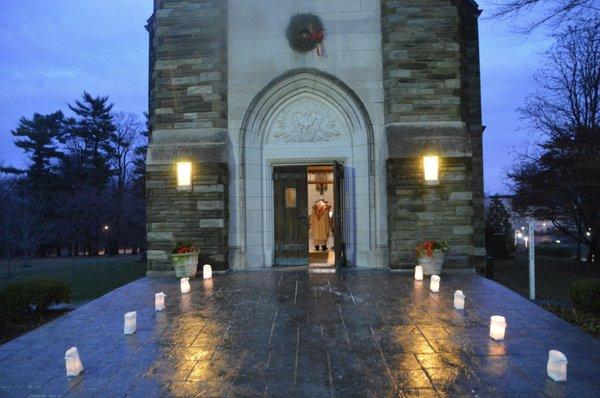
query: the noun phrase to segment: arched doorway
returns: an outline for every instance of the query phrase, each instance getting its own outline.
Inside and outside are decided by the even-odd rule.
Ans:
[[[249,269],[273,265],[274,245],[273,167],[286,165],[310,165],[337,162],[342,163],[344,168],[344,229],[347,262],[351,266],[366,266],[376,245],[376,207],[374,176],[373,132],[369,116],[356,94],[342,82],[332,76],[316,70],[301,69],[289,72],[275,79],[256,96],[246,111],[240,130],[239,145],[236,151],[239,158],[235,171],[235,183],[231,185],[237,202],[232,210],[238,249],[232,257],[231,265],[233,269]]]

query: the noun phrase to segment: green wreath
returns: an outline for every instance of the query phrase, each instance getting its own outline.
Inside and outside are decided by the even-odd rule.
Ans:
[[[286,31],[286,35],[290,46],[295,52],[304,53],[310,51],[316,48],[318,52],[322,50],[322,43],[324,36],[324,32],[323,25],[320,18],[314,14],[306,13],[301,13],[292,16]]]

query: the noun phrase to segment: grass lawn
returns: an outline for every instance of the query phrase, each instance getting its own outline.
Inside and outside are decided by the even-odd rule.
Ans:
[[[43,259],[29,259],[27,268],[23,266],[24,261],[20,259],[11,259],[10,277],[7,277],[7,263],[4,258],[0,263],[0,288],[11,283],[29,278],[48,277],[64,281],[70,285],[72,290],[72,302],[79,302],[94,299],[120,286],[144,276],[146,271],[146,263],[139,260],[139,256],[123,255],[124,256],[106,257],[47,258]]]
[[[600,264],[594,263],[590,264],[570,259],[536,256],[536,299],[543,302],[550,301],[564,305],[570,305],[569,288],[571,282],[580,279],[600,278]],[[525,297],[529,297],[528,262],[527,255],[517,255],[514,259],[502,260],[495,260],[493,280],[508,287]]]

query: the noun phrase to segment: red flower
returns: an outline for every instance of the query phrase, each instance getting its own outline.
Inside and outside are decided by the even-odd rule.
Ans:
[[[320,43],[323,41],[324,37],[324,31],[320,30],[322,31],[314,31],[310,32],[309,37],[312,40],[318,43]]]

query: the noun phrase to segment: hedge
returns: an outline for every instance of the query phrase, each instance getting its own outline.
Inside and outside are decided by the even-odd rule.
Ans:
[[[66,283],[58,280],[47,278],[40,278],[38,279],[31,279],[14,283],[7,286],[0,290],[0,317],[6,320],[14,320],[26,312],[31,311],[43,311],[53,303],[65,303],[70,301],[71,295],[71,287]]]
[[[570,292],[571,300],[575,308],[579,311],[585,312],[596,315],[600,315],[600,279],[589,279],[585,280],[581,280],[570,283]]]

